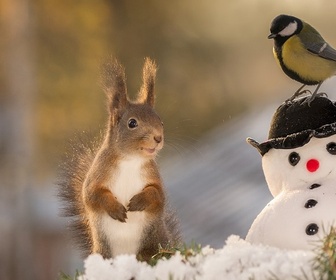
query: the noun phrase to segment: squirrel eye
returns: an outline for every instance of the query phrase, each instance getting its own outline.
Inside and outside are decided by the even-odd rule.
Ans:
[[[132,129],[136,128],[138,125],[137,121],[135,119],[131,118],[128,122],[128,127]]]
[[[336,155],[336,144],[335,142],[331,142],[327,144],[326,148],[328,152],[332,155]]]
[[[288,158],[289,162],[292,166],[298,165],[296,164],[300,161],[300,157],[298,153],[294,152],[290,153],[290,154]]]

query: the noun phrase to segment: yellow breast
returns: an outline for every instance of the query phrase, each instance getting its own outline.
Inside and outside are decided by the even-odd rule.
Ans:
[[[284,64],[291,70],[297,73],[301,77],[305,80],[316,81],[323,81],[336,73],[336,62],[324,59],[315,54],[311,53],[304,48],[298,36],[293,36],[286,41],[282,48],[282,55]]]

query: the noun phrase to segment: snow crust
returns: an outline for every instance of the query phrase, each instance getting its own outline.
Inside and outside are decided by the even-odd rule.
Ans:
[[[260,245],[253,245],[235,235],[231,235],[222,249],[214,249],[207,246],[202,248],[201,253],[187,259],[179,253],[176,254],[169,259],[163,259],[158,262],[156,266],[152,267],[146,263],[137,261],[135,255],[122,255],[118,256],[114,259],[103,259],[101,255],[95,254],[89,256],[84,263],[85,271],[83,276],[79,277],[80,280],[108,280],[112,279],[121,280],[154,280],[158,279],[167,280],[175,280],[204,279],[211,280],[224,279],[228,280],[245,279],[319,279],[317,271],[313,271],[313,260],[316,254],[312,251],[300,250],[286,250],[268,246]]]

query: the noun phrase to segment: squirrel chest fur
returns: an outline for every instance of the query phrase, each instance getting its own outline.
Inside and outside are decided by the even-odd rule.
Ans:
[[[118,200],[126,207],[129,201],[133,196],[141,191],[146,185],[146,179],[144,175],[145,172],[144,167],[144,160],[138,157],[131,157],[121,160],[120,162],[116,167],[116,169],[113,175],[109,180],[108,184],[109,188],[115,195]]]
[[[180,242],[180,236],[177,222],[175,216],[167,207],[164,188],[155,159],[158,152],[162,149],[164,140],[162,121],[153,109],[154,101],[154,83],[156,71],[156,65],[150,59],[146,59],[143,71],[143,84],[135,101],[128,100],[126,89],[126,82],[124,68],[116,61],[108,61],[104,67],[103,78],[103,88],[108,98],[109,118],[104,140],[100,147],[87,147],[83,144],[74,147],[75,154],[64,166],[62,179],[60,183],[60,196],[65,204],[65,216],[74,217],[71,226],[77,237],[77,241],[86,253],[98,253],[107,259],[122,254],[136,254],[138,259],[147,261],[158,252],[160,246],[177,246]]]
[[[139,211],[135,212],[129,212],[127,215],[127,219],[125,223],[112,219],[108,214],[102,215],[101,220],[103,230],[106,234],[107,241],[111,244],[112,250],[112,255],[116,255],[128,253],[129,254],[136,254],[138,251],[143,232],[149,221],[148,215],[143,211]],[[125,207],[127,207],[129,202],[134,195],[140,193],[147,183],[143,173],[145,172],[143,169],[143,159],[136,157],[132,158],[124,159],[116,166],[116,171],[110,179],[108,185],[108,187],[115,196],[118,201]]]

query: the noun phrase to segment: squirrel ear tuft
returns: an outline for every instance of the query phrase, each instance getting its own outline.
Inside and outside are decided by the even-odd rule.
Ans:
[[[154,93],[155,82],[157,67],[155,62],[149,58],[147,57],[144,64],[143,71],[143,82],[142,86],[138,95],[137,101],[141,103],[146,103],[152,107],[154,106],[155,100],[155,91]]]
[[[121,110],[125,108],[128,102],[127,95],[126,79],[124,67],[119,63],[117,59],[110,58],[102,64],[101,79],[101,84],[104,91],[107,97],[108,101],[108,106],[110,113],[114,121],[120,118],[119,114]]]

